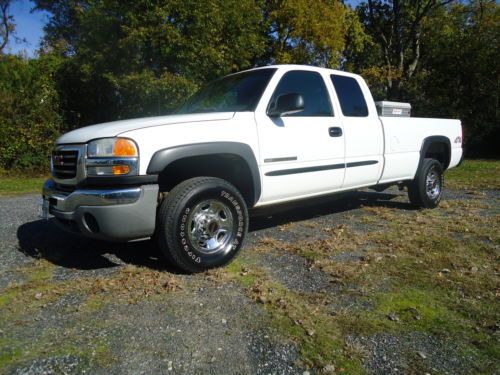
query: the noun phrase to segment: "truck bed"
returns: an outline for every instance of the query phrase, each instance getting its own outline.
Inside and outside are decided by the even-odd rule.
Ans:
[[[462,156],[462,133],[460,120],[429,118],[405,117],[387,117],[379,117],[382,124],[384,136],[384,148],[385,166],[381,178],[379,182],[382,183],[406,179],[413,179],[417,170],[420,157],[420,151],[423,145],[424,138],[427,138],[431,134],[435,137],[443,137],[443,142],[446,142],[444,138],[448,140],[451,151],[451,158],[448,168],[456,166],[459,162]]]

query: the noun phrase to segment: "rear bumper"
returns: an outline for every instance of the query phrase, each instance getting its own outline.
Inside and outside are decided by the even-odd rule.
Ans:
[[[78,189],[72,192],[58,190],[54,181],[50,179],[45,182],[43,189],[43,197],[49,204],[49,213],[55,216],[58,222],[64,229],[90,237],[118,241],[125,241],[149,237],[154,233],[156,220],[156,213],[158,194],[158,185],[152,184],[132,187],[118,188],[88,189]]]

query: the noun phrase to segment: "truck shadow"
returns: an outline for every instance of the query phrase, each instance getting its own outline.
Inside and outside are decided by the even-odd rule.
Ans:
[[[252,219],[250,222],[250,232],[257,231],[292,222],[304,221],[317,217],[331,215],[357,209],[363,206],[386,207],[405,210],[411,210],[415,209],[407,202],[395,201],[393,200],[402,194],[396,190],[388,192],[354,191],[300,201],[277,205],[267,208],[266,207],[253,209],[251,213]]]
[[[43,258],[58,266],[71,269],[84,270],[94,270],[115,267],[125,264],[129,264],[174,273],[180,273],[177,269],[166,262],[154,240],[150,240],[127,243],[115,243],[86,238],[66,232],[59,228],[52,219],[48,221],[38,220],[26,223],[20,226],[17,231],[19,250],[26,255],[35,258]],[[254,232],[278,226],[285,223],[298,222],[321,216],[332,215],[366,206],[381,206],[407,210],[411,209],[410,205],[404,202],[392,201],[399,195],[390,193],[378,193],[362,191],[346,193],[341,196],[320,198],[297,203],[275,206],[270,209],[256,209],[251,211],[250,232]]]
[[[66,268],[82,270],[90,270],[110,268],[128,264],[140,266],[177,273],[175,269],[165,262],[159,250],[153,241],[142,241],[127,243],[116,243],[87,238],[65,231],[56,225],[54,218],[48,221],[38,220],[26,223],[20,226],[17,231],[19,250],[26,255],[35,258],[43,258],[56,265]]]

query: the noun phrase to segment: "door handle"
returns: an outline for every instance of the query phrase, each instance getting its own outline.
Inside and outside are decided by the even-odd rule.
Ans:
[[[327,130],[329,130],[329,135],[332,137],[338,137],[342,136],[343,133],[341,128],[339,127],[331,127]]]

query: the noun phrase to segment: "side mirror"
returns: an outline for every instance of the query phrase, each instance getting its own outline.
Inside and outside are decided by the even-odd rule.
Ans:
[[[267,114],[271,117],[279,117],[300,112],[304,109],[304,102],[303,98],[300,94],[296,93],[289,93],[278,96],[273,107],[268,110]]]

